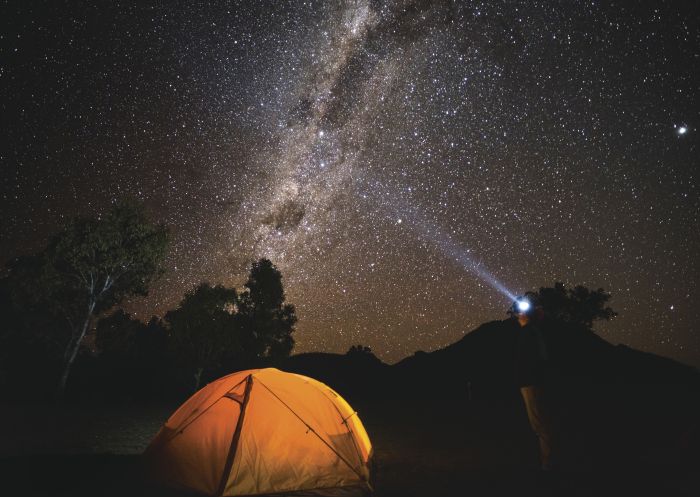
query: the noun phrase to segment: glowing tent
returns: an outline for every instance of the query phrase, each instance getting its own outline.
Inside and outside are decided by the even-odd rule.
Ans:
[[[151,443],[145,454],[147,464],[154,476],[165,484],[213,496],[282,494],[325,495],[362,495],[369,491],[369,461],[371,454],[371,444],[364,428],[356,413],[343,398],[323,383],[307,377],[270,368],[238,372],[218,379],[197,392],[170,417]]]

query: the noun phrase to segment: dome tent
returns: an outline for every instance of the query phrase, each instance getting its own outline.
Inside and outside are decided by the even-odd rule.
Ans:
[[[154,477],[165,484],[213,496],[256,495],[362,495],[369,491],[369,461],[371,454],[371,444],[362,423],[347,402],[329,387],[308,377],[269,368],[238,372],[221,378],[205,386],[184,403],[166,422],[146,450],[145,459]]]

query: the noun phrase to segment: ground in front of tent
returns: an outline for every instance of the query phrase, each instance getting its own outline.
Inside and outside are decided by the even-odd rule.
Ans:
[[[456,495],[483,496],[543,496],[696,495],[700,485],[700,475],[687,466],[696,460],[663,462],[663,458],[634,457],[605,448],[605,440],[574,440],[571,444],[579,444],[579,460],[572,461],[567,471],[556,474],[542,474],[537,467],[537,448],[524,414],[513,405],[491,402],[442,403],[434,400],[430,402],[353,402],[372,440],[375,452],[374,482],[377,496],[441,496]],[[176,406],[64,406],[10,405],[4,407],[0,416],[0,476],[4,495],[61,496],[159,496],[176,495],[171,491],[150,486],[140,471],[140,454]],[[605,456],[612,460],[601,469],[589,463]]]

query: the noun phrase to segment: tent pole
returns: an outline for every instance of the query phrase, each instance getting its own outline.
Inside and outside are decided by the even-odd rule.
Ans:
[[[238,419],[229,450],[221,479],[217,493],[218,496],[222,496],[226,488],[234,460],[240,438],[241,432],[246,410],[250,396],[252,385],[253,376],[252,375],[247,376],[243,402],[241,406]]]

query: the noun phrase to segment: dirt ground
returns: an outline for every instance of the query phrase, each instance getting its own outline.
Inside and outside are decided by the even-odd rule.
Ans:
[[[412,402],[359,402],[356,407],[371,437],[375,451],[373,482],[376,496],[612,496],[632,495],[700,496],[700,470],[696,459],[679,459],[672,454],[661,454],[656,457],[619,450],[586,432],[568,437],[569,451],[567,465],[557,472],[545,474],[539,470],[536,441],[529,429],[525,415],[516,405],[492,403],[470,403],[440,406],[416,400]],[[98,407],[76,406],[54,407],[21,405],[4,407],[0,421],[0,475],[5,495],[58,496],[165,496],[173,493],[153,486],[141,474],[140,455],[160,426],[176,406],[142,406]]]

